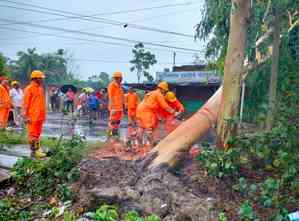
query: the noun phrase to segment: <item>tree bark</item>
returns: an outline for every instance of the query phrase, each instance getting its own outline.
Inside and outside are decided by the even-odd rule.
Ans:
[[[274,25],[273,40],[273,51],[272,58],[271,77],[269,89],[269,100],[267,116],[266,123],[266,130],[269,131],[272,129],[274,123],[274,119],[276,111],[276,103],[277,83],[278,67],[279,61],[279,57],[280,37],[280,29],[279,18],[276,14],[274,17],[274,22],[273,27]]]
[[[246,40],[246,35],[248,26],[248,22],[250,11],[250,0],[232,0],[232,6],[230,20],[230,31],[229,35],[227,55],[226,55],[224,71],[223,94],[223,99],[221,104],[218,118],[217,133],[217,143],[218,147],[226,149],[228,148],[228,141],[231,136],[235,134],[237,127],[235,122],[238,116],[239,111],[240,99],[241,84],[244,65],[245,54]]]
[[[151,169],[160,168],[158,167],[165,164],[169,166],[174,166],[182,153],[187,150],[199,139],[206,134],[208,130],[214,126],[216,122],[218,114],[222,96],[222,86],[217,91],[206,103],[203,107],[190,118],[184,122],[170,134],[166,137],[155,147],[154,147],[150,153],[144,161],[144,167],[148,167]]]

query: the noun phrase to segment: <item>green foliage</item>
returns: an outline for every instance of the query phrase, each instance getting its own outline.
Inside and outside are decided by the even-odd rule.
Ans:
[[[58,49],[55,53],[48,53],[42,54],[38,53],[36,48],[31,49],[27,49],[27,51],[20,51],[17,53],[18,59],[9,61],[9,67],[11,71],[11,78],[19,81],[23,83],[28,82],[30,74],[34,70],[38,69],[43,71],[46,75],[46,84],[63,84],[75,81],[73,73],[69,72],[67,66],[68,68],[69,62],[68,55],[66,51],[62,49]]]
[[[247,201],[242,204],[241,205],[239,209],[239,213],[238,211],[239,217],[242,219],[240,220],[247,221],[257,221],[257,219],[255,217],[255,213],[253,208],[248,201]]]
[[[15,200],[7,198],[5,198],[0,200],[0,220],[11,221],[19,220],[20,221],[28,221],[32,218],[29,211],[25,210],[23,210],[21,211],[22,208]]]
[[[0,53],[0,76],[4,75],[5,76],[9,76],[9,74],[7,62],[8,59],[6,58]]]
[[[18,134],[14,132],[4,131],[0,131],[0,147],[5,144],[6,145],[12,145],[21,144],[25,144],[26,142],[24,138],[25,133],[22,133]]]
[[[127,213],[124,215],[124,221],[143,221],[145,220],[141,217],[139,215],[136,211],[132,211]]]
[[[106,88],[108,85],[110,81],[110,78],[108,74],[104,72],[101,72],[101,73],[97,75],[93,75],[90,77],[89,77],[87,81],[81,81],[80,83],[80,87],[89,87],[97,89],[102,88]]]
[[[145,221],[160,221],[160,218],[156,215],[151,215],[147,217],[146,216]]]
[[[225,214],[226,213],[223,212],[219,213],[218,217],[218,221],[228,221],[228,219]]]
[[[74,169],[82,157],[84,150],[85,145],[79,137],[75,137],[69,141],[65,141],[53,148],[53,155],[48,159],[40,161],[27,158],[22,159],[17,162],[13,169],[13,178],[16,184],[20,191],[19,192],[32,194],[30,195],[35,196],[40,196],[47,197],[52,195],[56,193],[60,196],[62,200],[68,200],[72,198],[71,194],[69,190],[65,184],[72,181],[78,177],[78,171]]]
[[[146,77],[149,82],[151,82],[154,80],[150,73],[148,72],[151,66],[157,63],[157,61],[154,54],[153,55],[150,51],[146,51],[143,44],[141,43],[139,43],[135,45],[133,50],[132,50],[134,58],[129,62],[133,64],[133,65],[130,70],[132,71],[132,72],[136,70],[137,72],[138,83],[140,80],[142,76]]]
[[[114,221],[119,220],[120,215],[119,214],[117,210],[117,207],[109,205],[104,204],[97,209],[95,213],[91,213],[91,216],[94,221]],[[159,217],[155,215],[151,215],[144,217],[140,216],[138,212],[134,211],[130,211],[122,215],[122,219],[120,220],[129,221],[160,221],[160,219]]]
[[[271,208],[272,212],[272,220],[280,220],[286,212],[286,208],[292,208],[299,203],[299,167],[298,162],[299,148],[299,142],[297,138],[299,131],[299,125],[295,123],[291,123],[289,119],[294,116],[287,110],[287,116],[282,113],[276,126],[271,132],[262,132],[249,136],[245,135],[231,139],[231,143],[232,149],[226,152],[225,151],[209,148],[205,148],[198,157],[201,164],[207,171],[209,175],[222,179],[226,178],[230,178],[234,184],[231,188],[242,197],[248,201],[241,206],[240,211],[240,217],[244,220],[255,220],[260,214],[254,212],[251,206],[252,205],[265,209]],[[252,175],[247,177],[247,173]],[[298,116],[296,111],[294,114]],[[224,167],[228,163],[229,166]],[[256,176],[256,179],[251,178]]]
[[[230,150],[226,152],[226,151],[215,149],[207,148],[202,150],[200,154],[197,158],[207,170],[208,174],[219,178],[228,177],[232,177],[238,174],[240,166],[240,164],[238,160],[239,155],[238,151],[235,150],[237,149],[230,149]]]
[[[119,216],[117,210],[118,209],[114,206],[106,205],[102,205],[101,207],[97,209],[94,216],[94,220],[97,221],[117,221]]]
[[[64,213],[63,221],[76,221],[77,219],[77,217],[74,213],[67,211],[65,212]]]

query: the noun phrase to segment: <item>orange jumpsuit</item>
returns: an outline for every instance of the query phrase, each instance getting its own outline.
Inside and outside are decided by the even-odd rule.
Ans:
[[[28,138],[29,142],[38,141],[39,141],[42,131],[43,124],[46,118],[46,107],[45,96],[43,87],[35,82],[31,82],[25,89],[24,94],[24,100],[23,107],[24,115],[27,119],[28,121],[27,125],[28,133]]]
[[[11,107],[11,100],[9,94],[9,88],[5,87],[4,85],[0,85],[0,129],[4,129],[6,128],[9,116],[9,112]]]
[[[130,93],[126,94],[125,101],[126,99],[126,105],[128,112],[128,122],[129,124],[135,122],[136,120],[136,115],[137,107],[139,102],[139,98],[137,94],[134,92],[128,92]]]
[[[163,109],[160,108],[159,111],[159,117],[160,119],[165,121],[165,129],[166,135],[167,135],[173,131],[179,124],[179,123],[175,118],[173,114],[171,114]],[[181,102],[177,99],[177,100],[173,102],[167,101],[167,104],[176,111],[181,113],[185,111],[184,107]]]
[[[156,129],[156,128],[158,124],[158,114],[159,108],[160,108],[168,112],[171,112],[172,108],[168,105],[162,93],[157,89],[145,95],[144,100],[138,105],[137,110],[137,118],[139,126],[140,127],[144,129]]]
[[[119,129],[121,119],[122,119],[123,110],[124,102],[124,95],[122,87],[117,82],[113,81],[109,84],[108,89],[108,93],[109,105],[108,107],[110,112],[109,121],[109,128],[112,129]]]

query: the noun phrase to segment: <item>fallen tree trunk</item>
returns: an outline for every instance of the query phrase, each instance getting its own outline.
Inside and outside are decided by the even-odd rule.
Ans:
[[[193,144],[199,139],[206,134],[209,129],[213,127],[216,122],[221,101],[222,95],[222,86],[216,92],[206,103],[203,107],[190,118],[184,122],[170,134],[165,138],[155,147],[151,151],[148,158],[149,162],[148,164],[150,169],[153,169],[165,164],[170,166],[174,166],[182,152],[186,151]]]

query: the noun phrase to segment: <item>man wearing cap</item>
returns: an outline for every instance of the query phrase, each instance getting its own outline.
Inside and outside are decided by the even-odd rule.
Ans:
[[[14,122],[16,127],[20,127],[21,125],[21,119],[22,119],[21,115],[21,111],[23,99],[23,92],[21,88],[20,89],[20,84],[18,81],[14,81],[10,84],[12,85],[12,89],[10,91],[10,95],[12,103],[13,109]]]
[[[171,114],[175,114],[175,110],[170,107],[167,103],[165,99],[165,95],[169,89],[168,84],[168,83],[164,81],[159,83],[157,89],[146,94],[142,102],[138,105],[137,110],[137,117],[138,125],[141,129],[140,139],[143,139],[144,133],[146,134],[150,144],[150,146],[153,146],[154,142],[154,132],[158,125],[158,112],[160,108]]]
[[[9,116],[9,112],[11,108],[11,100],[9,94],[9,82],[7,78],[3,76],[1,76],[0,79],[0,130],[4,130],[6,129]]]
[[[108,107],[110,112],[109,115],[109,125],[108,135],[111,136],[118,136],[119,134],[119,128],[123,113],[124,101],[124,94],[121,83],[122,81],[122,73],[117,71],[113,73],[113,81],[109,84],[108,89],[108,103],[109,101]]]
[[[42,131],[43,124],[46,118],[46,104],[44,91],[43,87],[44,73],[38,70],[36,70],[31,73],[31,82],[26,88],[24,92],[23,109],[23,113],[25,120],[27,124],[28,135],[28,139],[31,151],[31,156],[37,158],[41,158],[46,157],[46,153],[42,151],[40,143],[40,138]]]

